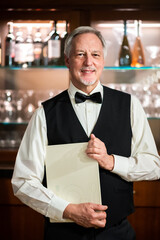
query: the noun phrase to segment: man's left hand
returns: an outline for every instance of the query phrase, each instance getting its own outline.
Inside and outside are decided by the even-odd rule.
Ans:
[[[113,170],[114,166],[114,159],[113,155],[109,155],[107,152],[107,150],[105,144],[93,134],[91,134],[91,137],[88,143],[88,145],[86,151],[87,155],[91,158],[97,161],[98,162],[100,167],[110,171]]]

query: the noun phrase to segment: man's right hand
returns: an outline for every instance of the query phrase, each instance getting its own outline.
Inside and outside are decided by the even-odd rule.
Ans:
[[[108,207],[103,205],[91,203],[83,203],[79,204],[69,204],[65,209],[63,214],[63,218],[72,220],[73,221],[79,225],[80,225],[87,228],[93,227],[96,228],[101,228],[105,227],[106,223],[106,219],[107,215],[105,211],[106,211]]]

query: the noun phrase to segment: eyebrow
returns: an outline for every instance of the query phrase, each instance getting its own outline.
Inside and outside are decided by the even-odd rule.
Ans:
[[[79,49],[75,50],[75,52],[85,52],[85,50],[82,50]],[[99,53],[103,51],[99,50],[92,50],[92,52],[99,52]]]

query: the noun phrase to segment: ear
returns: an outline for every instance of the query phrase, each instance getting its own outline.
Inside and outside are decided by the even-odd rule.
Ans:
[[[67,67],[68,69],[69,67],[70,63],[69,65],[69,59],[65,54],[64,56],[65,64]]]

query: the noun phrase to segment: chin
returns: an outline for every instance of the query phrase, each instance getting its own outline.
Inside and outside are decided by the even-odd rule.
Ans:
[[[96,83],[96,79],[92,80],[89,80],[81,79],[81,83],[82,83],[86,86],[90,86]]]

